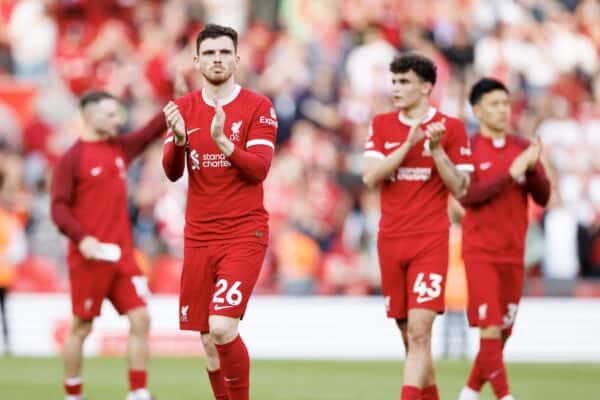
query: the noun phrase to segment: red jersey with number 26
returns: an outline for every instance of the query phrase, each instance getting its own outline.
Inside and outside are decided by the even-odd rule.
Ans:
[[[436,169],[435,164],[428,147],[428,142],[425,138],[411,149],[396,172],[381,184],[381,216],[379,228],[380,235],[387,237],[403,236],[408,234],[442,232],[450,229],[447,214],[447,201],[449,193]],[[376,115],[371,122],[369,136],[366,143],[364,156],[384,159],[406,141],[410,128],[410,123],[398,111]],[[424,128],[430,123],[440,121],[445,118],[446,130],[442,137],[440,144],[458,169],[470,172],[473,168],[470,159],[471,152],[466,131],[461,120],[442,114],[432,107],[428,111],[422,123]]]
[[[188,137],[188,147],[174,145],[171,131],[165,142],[163,157],[163,167],[169,179],[176,180],[182,175],[185,163],[188,173],[188,189],[185,231],[185,242],[188,247],[200,246],[208,242],[235,239],[266,242],[268,238],[268,215],[263,204],[263,190],[262,183],[270,166],[277,132],[277,118],[269,98],[236,86],[231,95],[221,101],[226,117],[223,133],[235,144],[234,152],[228,157],[224,155],[211,138],[210,128],[215,112],[213,104],[203,91],[195,91],[175,101],[185,121]]]

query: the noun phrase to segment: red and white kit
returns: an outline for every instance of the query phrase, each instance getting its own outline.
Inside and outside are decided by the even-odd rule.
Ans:
[[[515,319],[522,292],[524,269],[523,263],[524,257],[525,236],[528,224],[528,193],[538,204],[545,205],[550,197],[550,185],[541,162],[537,164],[535,170],[527,172],[522,182],[516,182],[509,174],[509,167],[517,156],[531,144],[525,139],[509,134],[503,139],[494,140],[478,134],[471,138],[472,158],[475,169],[467,195],[461,200],[467,211],[462,223],[463,237],[463,258],[465,263],[469,293],[468,314],[470,325],[483,327],[490,326],[501,326],[505,333],[510,333]]]
[[[145,304],[144,298],[148,292],[145,277],[134,258],[133,243],[127,205],[126,170],[130,162],[165,132],[166,126],[161,112],[140,130],[105,141],[91,142],[79,140],[62,156],[53,174],[52,195],[52,216],[60,231],[70,239],[68,257],[73,313],[85,321],[99,315],[103,299],[108,298],[120,314]],[[85,259],[78,250],[78,244],[82,238],[89,235],[95,237],[101,242],[113,243],[121,247],[121,258],[117,263]]]
[[[278,121],[269,98],[237,86],[229,97],[220,101],[226,116],[224,128],[225,133],[235,146],[233,153],[228,157],[222,153],[211,138],[210,129],[215,112],[213,103],[203,91],[197,91],[175,100],[186,124],[188,142],[186,146],[175,146],[171,131],[164,144],[163,166],[168,177],[172,180],[179,179],[187,165],[188,179],[184,263],[180,297],[180,329],[208,332],[208,315],[221,315],[239,318],[243,315],[262,266],[268,240],[268,215],[263,205],[263,190],[262,183],[268,172],[273,154]]]
[[[423,139],[410,150],[394,175],[381,184],[381,215],[378,240],[379,259],[382,277],[382,289],[386,303],[388,318],[405,319],[410,308],[424,308],[439,312],[444,311],[444,290],[448,260],[448,246],[449,224],[447,213],[448,191],[436,169],[429,148],[427,139]],[[405,142],[410,129],[410,123],[398,111],[376,115],[372,122],[364,153],[365,157],[385,158]],[[462,121],[439,112],[434,108],[430,108],[422,122],[422,126],[445,119],[446,130],[440,143],[453,163],[461,170],[472,170],[468,138]]]

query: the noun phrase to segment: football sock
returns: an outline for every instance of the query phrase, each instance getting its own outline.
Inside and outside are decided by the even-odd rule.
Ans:
[[[483,378],[489,381],[495,394],[498,399],[501,399],[510,394],[507,375],[502,353],[502,339],[480,339],[480,348],[478,357],[481,361],[480,366]]]
[[[82,379],[79,377],[75,377],[73,378],[69,378],[64,380],[64,387],[67,398],[71,397],[77,399],[81,395],[82,391]]]
[[[437,385],[433,384],[422,389],[421,392],[421,400],[439,400],[439,395]]]
[[[467,387],[473,391],[479,393],[485,382],[485,380],[482,375],[481,366],[481,356],[480,358],[481,351],[480,351],[474,361],[467,383]]]
[[[421,389],[417,387],[408,385],[403,385],[401,393],[401,400],[420,400],[421,398]]]
[[[146,388],[147,374],[146,370],[140,370],[130,369],[128,373],[130,391],[135,391],[139,389],[143,389]]]
[[[227,390],[229,400],[249,400],[249,389],[250,361],[247,349],[241,337],[239,335],[232,341],[225,344],[216,344],[216,348],[218,352],[225,386]]]
[[[224,382],[223,375],[220,369],[213,371],[207,371],[214,396],[216,400],[229,400],[228,397]]]

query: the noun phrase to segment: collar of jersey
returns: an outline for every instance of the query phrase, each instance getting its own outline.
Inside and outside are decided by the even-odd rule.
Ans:
[[[224,106],[230,103],[236,99],[239,94],[241,90],[241,86],[239,84],[235,84],[234,88],[230,94],[226,97],[220,100],[221,107],[222,106]],[[206,94],[204,89],[202,89],[202,97],[204,101],[207,105],[215,107],[213,102]]]
[[[434,107],[429,107],[422,121],[422,123],[426,123],[430,121],[435,115],[437,111],[438,110]],[[404,116],[403,116],[401,112],[398,112],[398,118],[401,123],[408,126],[412,126],[413,124],[417,122],[417,120],[415,119],[409,119]]]

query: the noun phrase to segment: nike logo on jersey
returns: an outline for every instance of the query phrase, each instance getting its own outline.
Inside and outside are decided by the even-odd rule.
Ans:
[[[188,129],[187,134],[188,136],[197,131],[201,130],[203,128],[194,128],[189,130]]]
[[[434,299],[433,297],[417,297],[416,302],[419,304],[430,301]]]
[[[399,142],[385,142],[384,144],[384,148],[387,150],[400,146],[403,143]]]
[[[215,305],[214,308],[215,311],[226,309],[232,308],[236,306],[233,305]]]
[[[480,164],[480,168],[483,172],[484,171],[488,169],[492,166],[492,163],[490,162],[485,162]]]
[[[90,174],[93,176],[97,176],[101,174],[103,168],[101,166],[97,166],[90,169]]]

